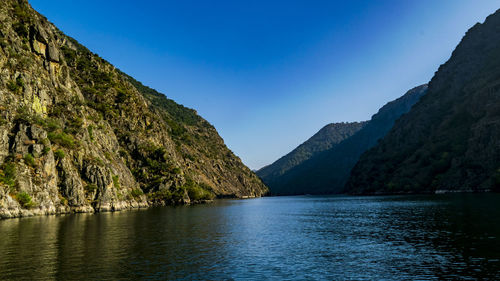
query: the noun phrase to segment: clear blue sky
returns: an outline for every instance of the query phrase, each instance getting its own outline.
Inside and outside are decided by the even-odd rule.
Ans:
[[[31,5],[65,32],[122,70],[180,103],[192,108],[216,127],[228,146],[250,167],[255,169],[271,163],[307,139],[326,124],[333,122],[367,120],[385,103],[398,97],[414,86],[428,82],[440,64],[445,62],[468,28],[499,8],[499,0],[429,0],[407,1],[396,0],[364,1],[291,1],[250,0],[196,1],[69,0],[30,0]]]

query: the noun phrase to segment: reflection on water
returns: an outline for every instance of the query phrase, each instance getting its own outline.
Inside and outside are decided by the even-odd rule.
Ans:
[[[465,279],[469,278],[500,279],[500,194],[458,194],[456,195],[373,197],[284,197],[249,200],[224,200],[213,204],[187,207],[170,207],[117,213],[87,214],[16,219],[0,221],[0,279],[48,280],[52,279],[66,280],[139,279],[258,279],[300,279],[304,280],[319,279]]]

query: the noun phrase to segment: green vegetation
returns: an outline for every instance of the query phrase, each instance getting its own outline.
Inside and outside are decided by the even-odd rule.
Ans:
[[[148,193],[149,198],[154,201],[160,201],[165,202],[169,204],[179,204],[184,198],[185,193],[185,189],[181,188],[174,188],[167,190],[168,189],[157,191],[152,193]]]
[[[63,132],[56,133],[54,132],[48,132],[48,137],[51,142],[55,143],[67,148],[73,148],[76,146],[76,142],[73,137],[72,135],[69,135]]]
[[[16,167],[14,163],[10,161],[9,157],[5,163],[0,166],[0,183],[4,184],[10,187],[12,189],[11,190],[15,187]]]
[[[24,156],[24,160],[25,164],[30,165],[28,166],[35,167],[36,165],[35,160],[32,154],[30,153],[29,153]]]
[[[141,182],[147,183],[146,190],[154,190],[162,182],[164,178],[171,176],[169,175],[180,173],[179,168],[169,161],[167,152],[164,147],[156,146],[153,144],[148,144],[139,146],[139,151],[136,156],[141,163],[141,167],[146,167],[146,169],[133,169],[132,171],[137,180]]]
[[[22,106],[17,109],[17,113],[15,119],[16,122],[19,122],[27,124],[34,124],[44,128],[46,131],[50,132],[54,132],[60,129],[60,126],[58,121],[54,119],[50,118],[45,118],[39,115],[35,114],[31,114],[28,109],[24,106]],[[48,146],[48,141],[44,145]]]
[[[29,13],[29,9],[26,4],[28,2],[21,1],[17,1],[13,3],[13,13],[15,18],[19,20],[19,22],[25,23],[29,23],[31,22],[31,18]]]
[[[18,107],[15,119],[16,122],[19,122],[27,124],[32,123],[33,117],[29,112],[25,106]]]
[[[68,123],[67,124],[68,126],[65,131],[72,134],[76,134],[82,127],[84,123],[82,118],[81,118],[77,116],[72,116],[72,117]]]
[[[11,80],[7,82],[7,88],[11,91],[15,93],[19,92],[20,88],[21,90],[25,85],[23,80],[21,76],[18,76],[15,80]]]
[[[214,199],[215,195],[210,191],[208,191],[212,189],[207,185],[205,184],[199,184],[195,182],[192,179],[188,178],[184,187],[186,189],[191,200],[196,200],[194,201],[203,200],[210,200]]]
[[[17,193],[15,197],[16,199],[22,207],[27,209],[31,208],[35,206],[34,202],[33,202],[31,197],[28,193],[24,192]]]
[[[54,157],[55,156],[57,160],[62,160],[65,156],[64,150],[63,152],[61,149],[57,149],[54,153]]]
[[[58,130],[60,127],[59,123],[55,120],[50,118],[46,118],[42,123],[41,125],[49,132],[52,132]]]
[[[151,88],[145,86],[140,82],[136,80],[123,72],[119,72],[128,79],[131,84],[142,94],[156,106],[163,109],[167,112],[172,121],[192,126],[202,124],[205,126],[211,126],[205,120],[198,116],[195,110],[188,108],[178,104],[174,101],[168,98],[164,95]]]
[[[113,184],[116,189],[120,190],[121,188],[119,180],[119,176],[118,175],[114,175],[112,178]]]
[[[29,10],[24,1],[17,1],[19,2],[14,2],[13,7],[13,14],[17,22],[13,23],[12,26],[13,30],[22,38],[27,39],[29,32],[27,27],[31,22],[32,21],[31,16],[28,11],[30,11]]]
[[[11,91],[13,92],[17,92],[19,88],[16,82],[11,80],[7,82],[7,88]]]
[[[17,66],[16,66],[18,70],[27,70],[32,64],[33,66],[34,60],[29,56],[23,56],[18,62]],[[24,44],[23,47],[25,47],[28,45]]]
[[[66,61],[69,66],[74,66],[74,65],[76,61],[77,54],[76,51],[73,50],[64,45],[60,47],[60,49]]]
[[[87,128],[88,133],[91,141],[94,141],[94,137],[93,132],[94,128],[93,125],[89,125]]]
[[[187,177],[186,182],[183,186],[172,187],[168,189],[161,190],[148,194],[151,200],[163,201],[175,204],[182,202],[184,198],[186,193],[191,201],[211,200],[215,198],[214,192],[211,192],[211,187],[205,184],[200,184],[195,182],[191,178]]]
[[[129,99],[131,95],[125,89],[118,86],[115,86],[115,88],[117,92],[116,98],[115,99],[115,103],[120,104],[124,103]]]
[[[134,188],[136,189],[132,189],[132,191],[130,193],[131,196],[136,199],[139,198],[144,194],[142,190],[139,188]]]
[[[22,38],[27,38],[29,34],[29,32],[26,26],[22,23],[18,22],[13,24],[12,27],[17,34]]]
[[[68,205],[68,200],[64,197],[60,195],[59,194],[60,203],[63,205]]]

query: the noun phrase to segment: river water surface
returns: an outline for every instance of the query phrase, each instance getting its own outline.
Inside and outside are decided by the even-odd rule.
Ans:
[[[68,215],[4,220],[0,222],[0,279],[51,280],[86,280],[135,279],[162,280],[168,279],[253,280],[310,280],[451,279],[456,280],[483,279],[500,280],[500,194],[457,194],[455,195],[356,197],[342,196],[320,197],[276,197],[245,200],[222,200],[212,204],[183,207],[169,207],[113,213]]]

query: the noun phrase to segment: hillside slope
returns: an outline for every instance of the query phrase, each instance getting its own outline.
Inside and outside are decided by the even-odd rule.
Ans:
[[[414,104],[426,93],[427,85],[422,85],[408,91],[405,95],[383,106],[360,130],[350,137],[344,140],[335,146],[316,155],[308,160],[284,173],[279,179],[273,182],[266,182],[270,188],[272,194],[323,194],[340,193],[344,191],[344,186],[349,176],[351,170],[358,160],[362,153],[375,145],[379,139],[383,137],[391,128],[396,120],[402,115],[409,111]]]
[[[332,123],[325,126],[310,138],[292,151],[268,166],[262,168],[255,173],[266,183],[279,181],[279,177],[289,170],[321,152],[329,149],[336,145],[345,139],[351,136],[358,131],[364,126],[365,122],[354,122],[350,123]]]
[[[453,52],[449,60],[439,68],[429,84],[428,94],[406,115],[398,121],[386,137],[375,147],[363,155],[353,171],[348,184],[349,192],[365,194],[373,193],[434,192],[441,190],[466,191],[475,191],[498,190],[500,186],[500,10],[487,18],[483,24],[477,24],[470,29]]]
[[[257,176],[246,167],[226,146],[214,128],[194,111],[176,103],[125,74],[63,33],[30,7],[27,1],[4,0],[0,8],[0,217],[10,217],[53,213],[102,211],[162,204],[184,204],[220,197],[251,197],[264,195],[267,189]]]

